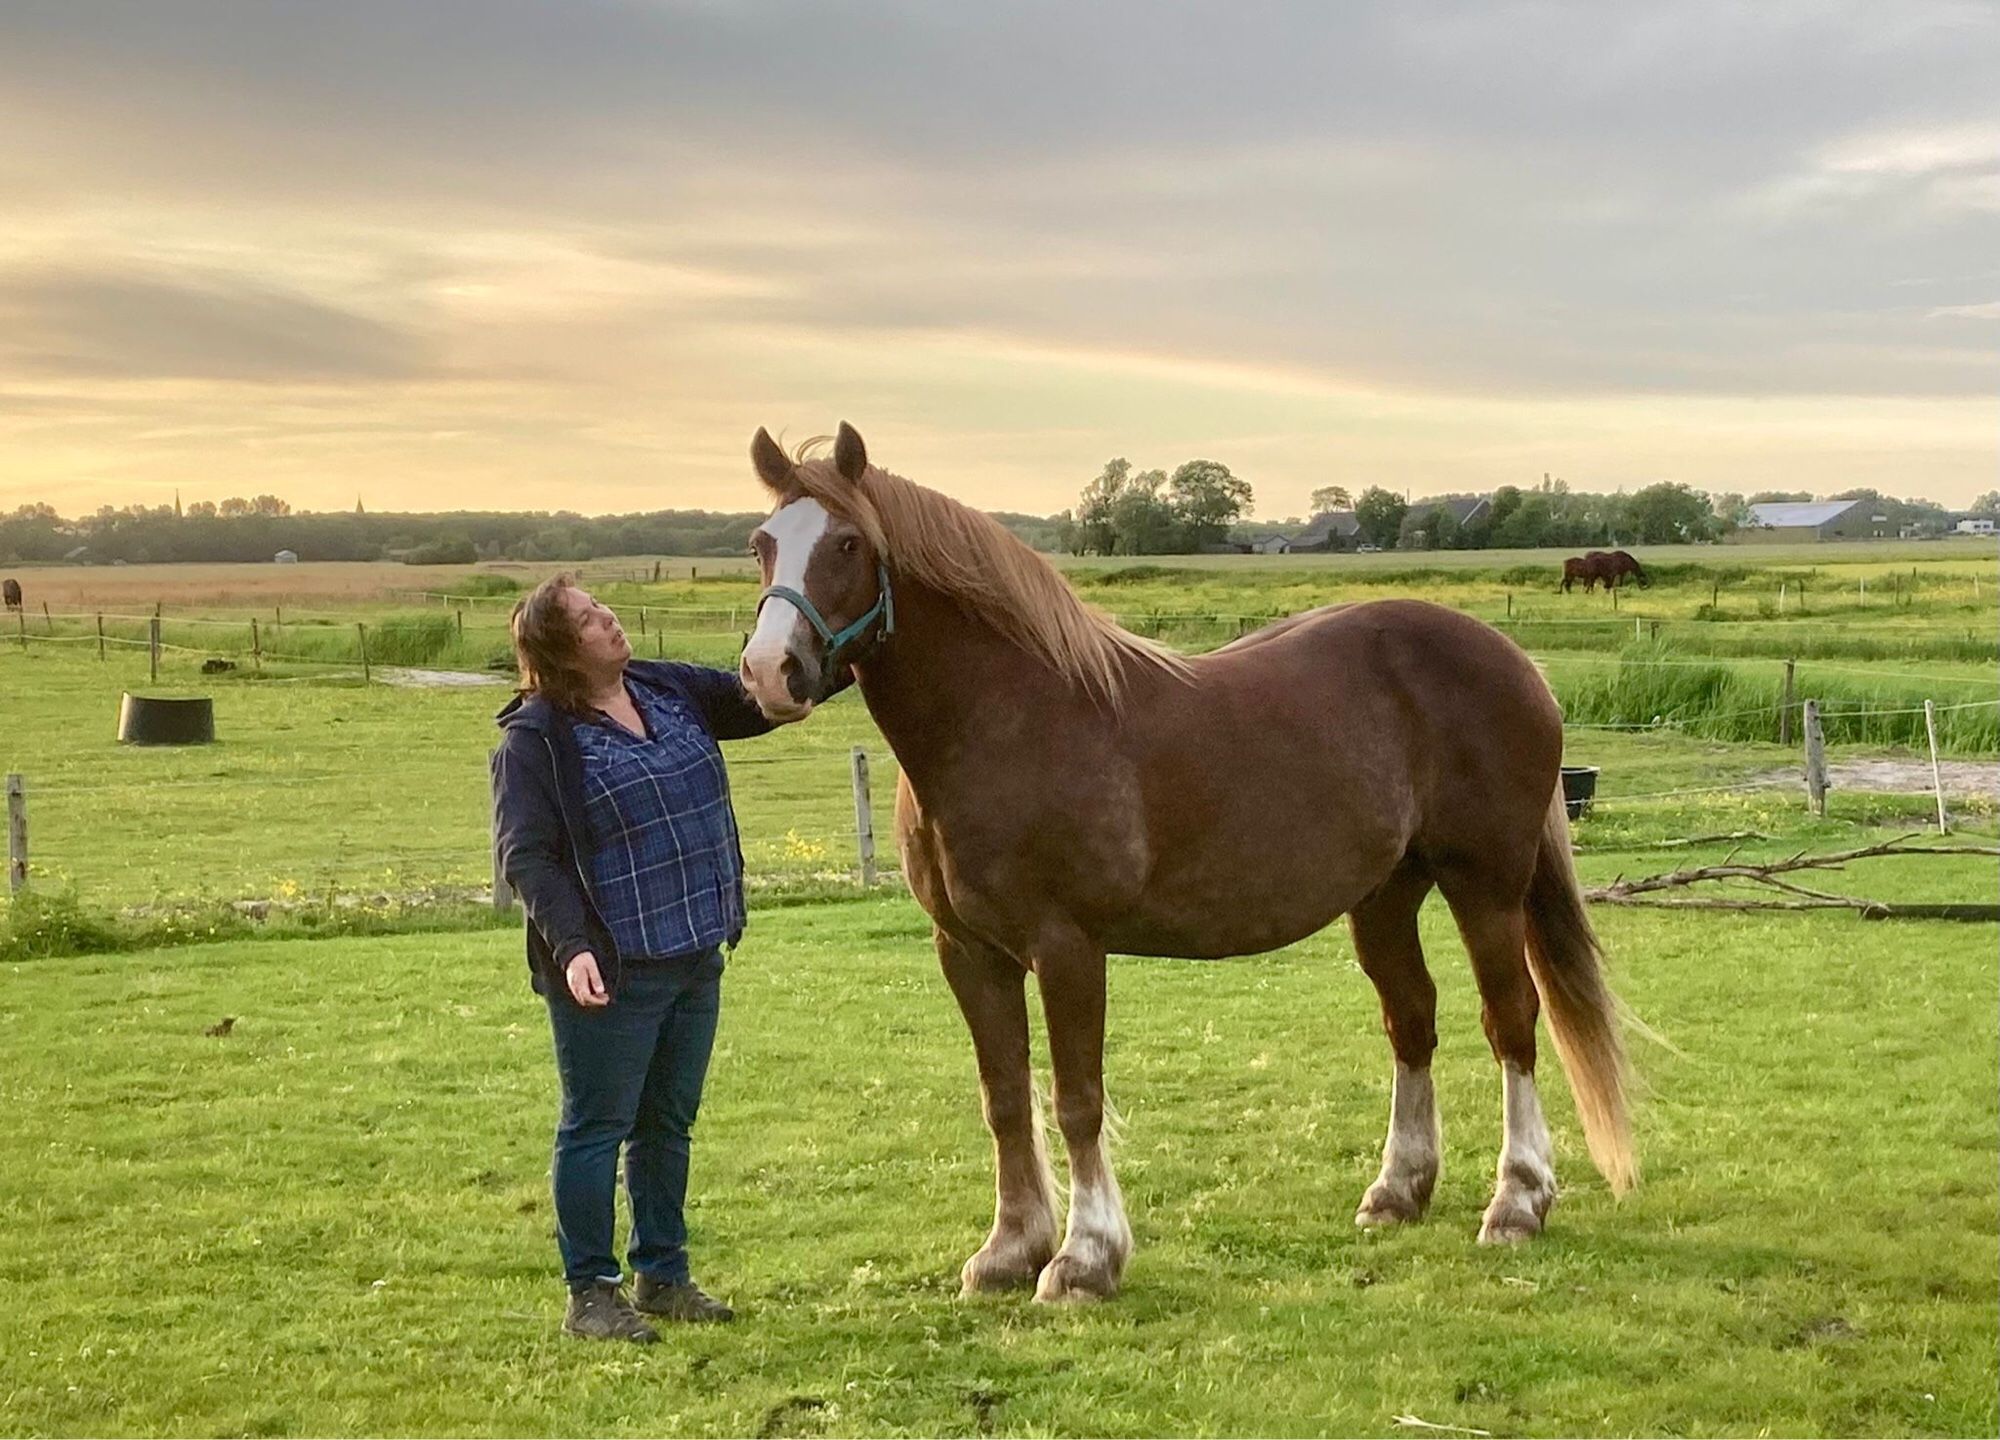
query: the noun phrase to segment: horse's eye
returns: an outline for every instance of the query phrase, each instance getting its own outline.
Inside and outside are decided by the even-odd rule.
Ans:
[[[850,554],[858,553],[858,540],[854,537],[849,537],[843,540],[841,548],[843,553]]]

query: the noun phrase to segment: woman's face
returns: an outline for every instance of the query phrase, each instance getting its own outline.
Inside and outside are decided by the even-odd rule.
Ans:
[[[607,675],[620,673],[633,652],[622,628],[614,613],[578,587],[563,591],[563,600],[576,631],[579,663],[588,671]]]

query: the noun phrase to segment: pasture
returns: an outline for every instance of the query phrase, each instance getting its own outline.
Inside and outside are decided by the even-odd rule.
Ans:
[[[517,920],[488,911],[486,752],[504,685],[382,684],[410,668],[483,673],[504,647],[504,585],[388,565],[24,571],[29,609],[0,639],[0,769],[28,776],[33,904],[0,911],[0,1087],[16,1120],[0,1143],[12,1323],[0,1335],[0,1415],[15,1433],[1409,1433],[1397,1416],[1500,1433],[1992,1434],[2000,1321],[2000,1060],[1991,925],[1597,908],[1623,995],[1673,1049],[1635,1038],[1643,1186],[1615,1203],[1589,1167],[1550,1047],[1543,1070],[1564,1193],[1541,1242],[1499,1253],[1472,1246],[1499,1128],[1499,1093],[1462,952],[1438,901],[1423,916],[1439,997],[1446,1170],[1428,1222],[1397,1234],[1355,1232],[1349,1216],[1380,1155],[1390,1070],[1373,996],[1341,927],[1273,956],[1219,963],[1114,959],[1107,1075],[1128,1124],[1119,1162],[1139,1244],[1124,1296],[1094,1310],[956,1298],[956,1267],[983,1237],[993,1195],[970,1050],[916,907],[890,883],[864,897],[855,885],[849,747],[868,748],[885,864],[894,768],[857,697],[730,754],[752,885],[752,931],[731,962],[720,1050],[697,1142],[693,1222],[698,1273],[747,1312],[742,1324],[612,1353],[561,1338],[545,1168],[556,1092],[544,1020],[523,976]],[[1617,598],[1554,595],[1552,557],[1378,556],[1069,564],[1085,598],[1174,644],[1204,649],[1268,614],[1375,595],[1420,594],[1511,626],[1566,702],[1570,761],[1603,766],[1599,808],[1576,828],[1585,884],[1743,856],[1850,848],[1923,827],[1931,811],[1921,701],[1939,702],[1943,749],[1963,768],[1952,818],[1975,842],[1995,835],[1994,551],[1991,544],[1640,552],[1660,581]],[[644,653],[730,663],[755,593],[733,561],[585,565]],[[1830,759],[1881,764],[1890,784],[1836,787],[1823,819],[1805,813],[1797,747],[1776,744],[1784,659],[1799,695],[1825,700]],[[121,749],[112,738],[121,689],[213,695],[220,744],[192,750]],[[1990,859],[1868,860],[1825,884],[1882,899],[1992,900]],[[156,600],[167,646],[155,687],[142,641]],[[369,627],[374,683],[362,683],[356,624]]]
[[[1112,965],[1109,1075],[1128,1122],[1120,1162],[1139,1246],[1124,1295],[1104,1307],[1050,1311],[1019,1297],[959,1301],[955,1269],[983,1237],[993,1195],[969,1049],[913,904],[886,899],[760,912],[727,977],[723,1034],[698,1139],[691,1223],[699,1275],[746,1312],[734,1328],[672,1334],[648,1351],[587,1347],[558,1335],[545,1170],[555,1091],[545,1028],[511,933],[232,943],[0,968],[0,1083],[13,1119],[0,1146],[10,1324],[0,1334],[0,1406],[13,1433],[1389,1434],[1400,1415],[1503,1434],[1991,1434],[1996,1423],[1995,1016],[1990,928],[1601,911],[1624,994],[1681,1052],[1640,1044],[1642,1188],[1615,1203],[1588,1167],[1555,1065],[1544,1067],[1565,1192],[1545,1238],[1518,1251],[1474,1247],[1499,1122],[1497,1089],[1463,956],[1435,908],[1424,926],[1441,992],[1438,1084],[1447,1144],[1430,1220],[1400,1233],[1358,1233],[1348,1217],[1377,1164],[1389,1068],[1369,989],[1340,930],[1275,956],[1215,964],[1122,960]],[[226,1040],[202,1035],[222,1014],[240,1017]]]

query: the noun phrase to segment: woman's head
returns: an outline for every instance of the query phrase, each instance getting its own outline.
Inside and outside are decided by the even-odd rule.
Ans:
[[[510,625],[523,693],[540,695],[571,714],[588,712],[592,697],[616,682],[633,652],[616,616],[577,585],[570,575],[560,574],[540,584],[514,607]]]

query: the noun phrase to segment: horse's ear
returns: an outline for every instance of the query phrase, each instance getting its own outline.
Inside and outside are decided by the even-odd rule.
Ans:
[[[769,435],[767,429],[760,427],[753,438],[750,453],[758,477],[769,489],[781,496],[790,490],[793,466],[780,446]]]
[[[866,469],[868,461],[864,442],[858,432],[850,425],[844,421],[839,425],[834,454],[836,468],[841,475],[850,482],[858,481]]]

